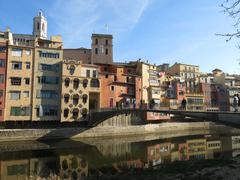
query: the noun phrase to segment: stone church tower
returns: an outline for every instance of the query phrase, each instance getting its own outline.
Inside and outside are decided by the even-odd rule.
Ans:
[[[33,35],[34,37],[38,37],[42,39],[47,39],[47,20],[43,15],[42,11],[39,11],[38,15],[34,17],[33,22]]]

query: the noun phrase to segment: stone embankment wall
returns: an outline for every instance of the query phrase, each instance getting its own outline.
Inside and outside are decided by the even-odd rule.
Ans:
[[[68,128],[46,129],[8,129],[0,130],[0,141],[19,141],[26,140],[53,139],[76,138],[86,138],[103,137],[130,136],[134,136],[146,134],[160,134],[169,133],[176,134],[182,131],[191,132],[199,130],[204,130],[209,131],[211,123],[207,122],[193,122],[189,123],[173,123],[151,124],[146,125],[124,126],[119,127],[115,126],[100,126],[92,128]]]

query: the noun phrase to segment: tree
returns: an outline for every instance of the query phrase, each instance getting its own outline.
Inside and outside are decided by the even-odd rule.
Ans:
[[[240,22],[240,0],[225,0],[221,5],[222,9],[223,7],[223,12],[229,16],[235,19],[234,27],[236,28],[236,32],[223,34],[218,34],[216,35],[223,36],[227,37],[226,41],[228,42],[229,41],[233,38],[240,38],[240,32],[239,28]]]
[[[233,38],[240,38],[240,32],[239,28],[240,22],[240,0],[225,0],[221,5],[222,9],[223,7],[223,12],[234,19],[235,19],[234,27],[236,28],[236,31],[232,33],[218,34],[216,35],[227,37],[226,42],[230,41]],[[240,50],[240,44],[239,44],[237,46]],[[239,65],[240,65],[240,61],[238,60],[239,61]]]

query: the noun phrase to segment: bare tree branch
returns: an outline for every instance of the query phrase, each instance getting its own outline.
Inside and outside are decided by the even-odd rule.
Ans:
[[[227,42],[231,40],[233,38],[240,38],[240,32],[238,28],[238,27],[240,24],[240,0],[225,0],[221,5],[222,9],[223,7],[223,12],[229,16],[235,19],[236,20],[234,24],[235,29],[236,27],[236,32],[232,33],[221,34],[217,34],[215,35],[222,36],[223,36],[227,38],[226,40]]]

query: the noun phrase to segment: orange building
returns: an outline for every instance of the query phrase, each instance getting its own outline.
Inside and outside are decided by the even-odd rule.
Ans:
[[[137,75],[136,68],[137,67],[129,64],[121,63],[116,63],[114,64],[98,64],[99,68],[99,74],[101,85],[101,99],[100,108],[106,108],[121,107],[119,106],[126,107],[136,107],[140,104],[141,92],[141,77]]]

